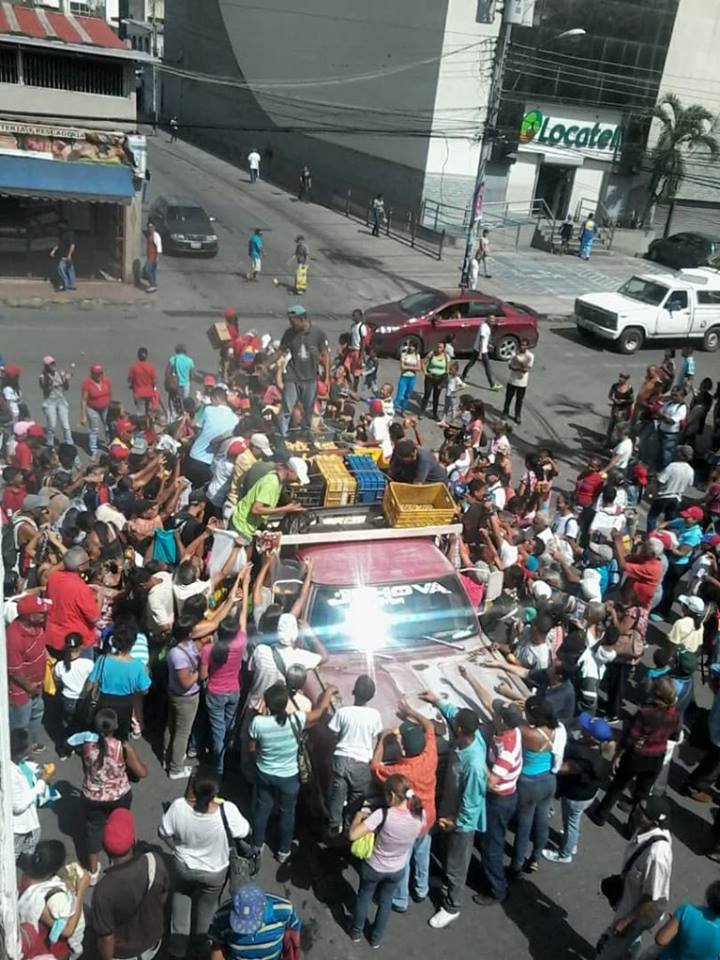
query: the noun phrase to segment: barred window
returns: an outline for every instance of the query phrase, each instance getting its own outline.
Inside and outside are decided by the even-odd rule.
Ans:
[[[27,49],[22,51],[24,84],[32,86],[120,97],[125,97],[124,67],[122,63],[84,56],[70,56],[52,53],[32,51]]]
[[[0,82],[18,84],[18,69],[17,50],[13,48],[0,47]]]

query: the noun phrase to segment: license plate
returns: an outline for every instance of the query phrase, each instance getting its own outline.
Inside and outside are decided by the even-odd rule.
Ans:
[[[197,250],[201,249],[202,245],[201,242],[191,242],[190,246],[191,248]]]

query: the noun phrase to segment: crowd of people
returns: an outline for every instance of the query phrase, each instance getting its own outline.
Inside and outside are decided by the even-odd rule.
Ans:
[[[181,343],[159,371],[143,346],[128,371],[128,391],[118,391],[97,361],[78,387],[89,462],[72,434],[68,400],[74,373],[46,355],[39,366],[44,420],[34,419],[23,398],[20,368],[1,361],[2,535],[14,822],[23,958],[80,956],[88,927],[103,959],[155,956],[297,958],[301,922],[290,901],[258,886],[258,865],[270,849],[280,866],[292,860],[304,835],[359,865],[358,892],[346,926],[350,939],[380,947],[390,918],[429,898],[434,853],[445,888],[429,926],[442,930],[464,910],[470,862],[478,851],[484,880],[471,899],[484,908],[504,902],[520,876],[559,867],[582,855],[583,814],[604,826],[618,805],[628,810],[628,844],[620,873],[602,881],[614,917],[596,946],[602,960],[634,956],[643,933],[652,929],[665,960],[706,960],[720,951],[720,889],[713,883],[702,906],[685,902],[671,915],[672,828],[667,779],[684,739],[703,754],[681,788],[697,802],[711,803],[720,769],[720,497],[718,393],[708,379],[695,386],[693,351],[668,352],[635,389],[625,373],[610,387],[606,440],[578,471],[568,472],[549,449],[530,449],[519,472],[509,414],[518,426],[535,356],[525,342],[508,365],[503,416],[491,415],[465,381],[480,358],[491,390],[499,389],[488,359],[491,330],[484,322],[461,380],[451,338],[421,358],[412,346],[402,354],[397,385],[379,382],[371,330],[356,310],[334,353],[302,305],[294,305],[281,341],[243,330],[228,309],[216,372],[204,374]],[[284,535],[306,510],[297,492],[310,483],[311,458],[331,438],[336,449],[372,449],[391,482],[447,485],[462,532],[442,539],[484,637],[465,658],[450,650],[463,698],[429,688],[383,712],[372,662],[356,676],[350,704],[329,684],[314,702],[304,690],[309,672],[322,670],[328,650],[304,617],[313,576],[310,562],[292,585],[272,583]],[[50,739],[59,761],[79,756],[82,833],[76,862],[61,841],[43,839],[43,809],[59,802],[56,762],[42,762]],[[168,778],[186,787],[158,818],[158,834],[171,848],[168,857],[138,844],[132,805],[148,774],[143,739],[160,755]],[[441,433],[435,450],[427,446],[418,423],[430,402]],[[694,690],[707,682],[713,698],[709,712],[698,708]],[[708,854],[720,862],[720,821],[716,817]],[[553,803],[561,810],[562,833],[549,840]],[[326,768],[321,772],[312,742],[321,742]],[[514,833],[511,860],[504,863],[507,833]]]

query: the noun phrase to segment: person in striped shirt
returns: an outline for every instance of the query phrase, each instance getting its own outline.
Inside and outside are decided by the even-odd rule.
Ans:
[[[211,960],[279,960],[284,956],[283,945],[286,940],[294,944],[295,952],[299,957],[299,935],[302,924],[290,901],[275,895],[266,893],[253,882],[242,885],[228,902],[218,909],[208,930],[211,943]],[[288,942],[288,955],[292,956],[292,948]]]
[[[483,853],[482,860],[487,890],[474,895],[473,900],[477,905],[488,906],[501,902],[507,897],[507,884],[503,861],[505,837],[509,823],[515,813],[517,802],[517,781],[522,769],[522,742],[519,728],[523,718],[522,712],[516,704],[493,698],[466,667],[461,665],[459,671],[478,697],[483,707],[492,717],[494,733],[487,754],[488,768],[486,803],[487,826],[483,838]]]

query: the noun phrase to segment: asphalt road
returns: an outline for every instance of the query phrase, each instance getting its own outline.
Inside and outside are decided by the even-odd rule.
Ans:
[[[374,247],[359,225],[310,206],[302,206],[265,184],[252,189],[243,174],[185,144],[172,150],[163,141],[151,147],[152,193],[193,194],[217,217],[222,253],[214,260],[163,257],[158,296],[139,308],[76,308],[4,309],[0,317],[0,354],[24,368],[22,384],[33,414],[41,416],[37,379],[42,354],[53,353],[62,365],[77,364],[71,395],[74,425],[79,416],[79,381],[90,361],[102,360],[114,382],[116,396],[128,397],[124,376],[138,346],[146,345],[160,370],[177,340],[186,342],[200,369],[213,371],[216,359],[205,337],[205,327],[231,303],[251,325],[278,337],[284,328],[289,291],[266,278],[252,286],[242,279],[248,233],[255,226],[267,227],[266,271],[281,278],[296,232],[305,232],[316,258],[306,303],[333,343],[346,325],[351,307],[386,301],[425,283],[453,283],[454,263],[438,264],[383,237]],[[407,957],[488,955],[539,960],[592,957],[592,948],[610,916],[598,889],[600,878],[618,868],[624,842],[613,823],[601,830],[586,821],[579,857],[569,867],[543,863],[540,872],[517,883],[505,905],[483,910],[468,900],[460,919],[444,931],[432,931],[426,924],[434,909],[430,903],[413,906],[406,916],[392,916],[383,952]],[[644,367],[661,353],[654,347],[629,360],[578,341],[573,326],[561,319],[543,321],[523,422],[513,440],[517,466],[526,449],[549,445],[563,467],[560,486],[569,485],[580,462],[603,441],[607,388],[620,369],[630,370],[637,385]],[[268,889],[289,894],[305,920],[305,950],[313,960],[364,957],[370,949],[366,944],[352,945],[340,925],[353,901],[356,871],[316,845],[301,817],[302,847],[289,869],[266,862],[261,877]],[[717,867],[701,855],[708,838],[709,810],[677,795],[672,789],[675,862],[672,901],[700,900],[706,884],[717,876]],[[522,277],[525,300],[532,304],[536,296],[571,296],[584,281],[576,276],[580,265],[529,253],[527,257],[498,256],[498,265],[506,264],[506,281],[495,271],[493,290],[509,296]],[[168,782],[149,744],[138,747],[150,766],[150,777],[133,788],[139,836],[154,843],[163,804],[180,794],[183,785]],[[55,810],[41,812],[44,836],[63,836],[71,846],[83,824],[78,797],[71,791]],[[597,259],[592,287],[621,280],[633,264]],[[471,376],[471,385],[494,411],[503,398],[488,391],[478,367]],[[80,781],[79,763],[73,758],[59,768],[62,778],[76,789]],[[717,359],[698,353],[698,376],[717,375]],[[397,363],[383,361],[380,379],[397,380]],[[229,781],[226,795],[248,802],[236,782]],[[681,763],[694,756],[689,749],[681,752]],[[438,436],[430,427],[430,442]]]

